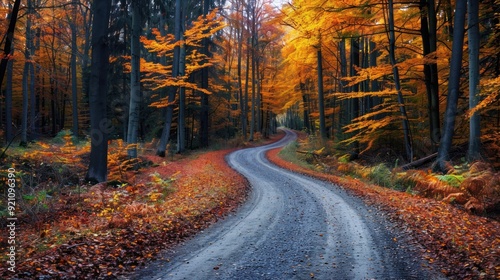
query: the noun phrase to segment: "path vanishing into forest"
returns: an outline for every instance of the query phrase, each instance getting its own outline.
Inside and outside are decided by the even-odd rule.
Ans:
[[[359,199],[351,196],[339,187],[328,183],[282,169],[270,163],[265,157],[266,151],[285,145],[295,139],[297,135],[285,129],[286,136],[278,142],[266,146],[235,151],[226,158],[230,165],[248,179],[252,190],[246,203],[235,213],[186,242],[166,252],[162,260],[156,261],[136,273],[130,279],[334,279],[435,279],[440,276],[427,268],[422,268],[422,262],[410,247],[404,243],[402,234],[375,209],[364,205]]]

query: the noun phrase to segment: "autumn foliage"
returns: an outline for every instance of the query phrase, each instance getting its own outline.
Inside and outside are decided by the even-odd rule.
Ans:
[[[282,167],[329,181],[360,197],[368,203],[388,212],[391,219],[410,237],[395,242],[410,242],[420,250],[420,254],[428,261],[430,266],[437,265],[440,271],[452,279],[496,279],[500,274],[500,264],[498,260],[500,241],[500,224],[498,220],[498,209],[500,201],[500,174],[491,171],[489,165],[480,162],[472,164],[465,173],[441,175],[417,170],[393,172],[387,168],[365,166],[341,159],[321,156],[322,150],[311,150],[307,154],[307,136],[302,136],[299,145],[280,153],[279,148],[268,152],[269,160]],[[381,174],[381,176],[374,175],[374,172]]]
[[[19,216],[21,223],[18,239],[23,245],[18,253],[23,257],[18,263],[16,276],[20,278],[49,277],[101,279],[118,276],[144,264],[161,250],[210,225],[235,208],[246,196],[246,181],[225,164],[224,156],[229,150],[208,152],[170,161],[163,161],[152,155],[140,156],[142,167],[138,171],[127,168],[128,164],[120,159],[127,154],[121,142],[111,144],[110,154],[111,174],[109,182],[91,186],[75,182],[72,187],[59,186],[54,188],[55,178],[45,180],[53,184],[43,184],[44,180],[33,186],[33,199],[24,194],[23,214]],[[66,144],[43,145],[38,151],[11,158],[21,162],[28,160],[32,164],[55,166],[59,162],[73,161],[72,173],[81,174],[85,169],[80,165],[88,155],[88,146],[73,146],[69,153],[70,145]],[[14,276],[2,266],[0,273],[4,277]],[[8,245],[4,235],[0,241],[2,249]],[[19,164],[20,175],[30,169]],[[148,145],[140,147],[141,154],[148,151]],[[32,178],[48,175],[43,173],[32,174]],[[45,161],[53,157],[52,164]],[[30,178],[22,175],[23,180]],[[23,190],[30,189],[24,185]]]

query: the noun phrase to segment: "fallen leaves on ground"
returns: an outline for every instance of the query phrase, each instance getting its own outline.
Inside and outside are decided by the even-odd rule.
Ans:
[[[223,157],[231,151],[225,150],[192,155],[175,161],[169,161],[152,156],[145,157],[153,162],[153,166],[142,170],[130,177],[135,181],[127,185],[117,187],[100,184],[90,187],[87,192],[60,197],[57,207],[39,226],[30,225],[28,221],[24,221],[18,232],[18,240],[22,245],[18,255],[15,275],[8,271],[6,265],[0,268],[1,278],[35,279],[47,277],[55,279],[112,279],[145,264],[148,260],[154,258],[159,251],[168,247],[210,225],[234,209],[246,198],[247,184],[243,177],[227,166]],[[2,247],[7,243],[2,239]]]
[[[353,178],[336,176],[322,173],[298,166],[282,159],[278,155],[280,149],[275,149],[268,152],[267,156],[273,162],[281,167],[329,181],[342,187],[354,194],[364,199],[367,203],[375,206],[389,213],[391,220],[397,223],[402,229],[406,233],[423,246],[422,256],[430,263],[439,267],[443,274],[453,279],[500,279],[500,225],[498,221],[474,215],[443,202],[417,196],[365,183]]]

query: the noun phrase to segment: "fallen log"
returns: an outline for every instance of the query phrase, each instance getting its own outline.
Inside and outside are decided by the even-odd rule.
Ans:
[[[401,166],[401,167],[403,170],[407,170],[412,168],[420,166],[430,161],[435,159],[437,157],[437,153],[435,153],[430,155],[414,161],[407,164]]]

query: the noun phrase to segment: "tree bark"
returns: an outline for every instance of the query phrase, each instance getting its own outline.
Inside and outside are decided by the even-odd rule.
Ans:
[[[257,84],[256,77],[256,52],[255,48],[257,47],[257,36],[258,36],[256,28],[256,19],[255,0],[251,0],[250,3],[249,13],[251,13],[252,20],[251,21],[251,33],[250,42],[251,54],[251,63],[252,71],[251,69],[252,80],[251,107],[250,134],[249,141],[253,141],[254,137],[256,122],[256,82]]]
[[[444,122],[443,133],[439,147],[435,166],[434,167],[435,171],[439,171],[445,173],[449,172],[447,162],[450,160],[449,153],[451,149],[455,123],[455,119],[457,112],[457,105],[460,92],[460,78],[462,63],[464,37],[465,19],[467,4],[467,0],[457,0],[456,4],[453,34],[452,53],[451,58],[450,73],[448,85],[448,94]]]
[[[178,127],[177,138],[177,153],[181,153],[185,151],[186,143],[185,137],[186,131],[186,115],[185,117],[186,105],[185,88],[181,87],[179,90],[179,103],[178,120],[178,124],[177,129]],[[184,76],[185,72],[186,52],[186,45],[182,45],[180,50],[179,71],[179,76]]]
[[[244,139],[246,139],[247,129],[247,118],[246,113],[247,103],[246,105],[243,93],[242,76],[242,67],[243,45],[243,37],[244,31],[243,24],[243,20],[237,24],[237,37],[238,41],[237,52],[237,67],[238,89],[238,95],[240,108],[240,112],[241,132]],[[241,18],[243,18],[242,4],[237,0],[237,8],[236,6],[237,13],[241,13]]]
[[[27,138],[28,118],[29,92],[29,73],[30,63],[28,62],[29,58],[28,50],[26,49],[25,59],[26,59],[23,72],[22,85],[22,94],[23,100],[22,100],[21,133],[21,140],[19,145],[26,148],[28,142]]]
[[[351,44],[351,50],[350,55],[351,59],[350,68],[350,76],[353,77],[357,74],[355,68],[360,66],[359,49],[360,51],[359,42],[359,38],[353,38],[350,40]],[[349,116],[349,122],[358,117],[359,117],[359,98],[350,98],[349,101],[349,108],[348,112]],[[359,155],[360,152],[359,141],[354,141],[352,145],[352,149],[353,149],[351,158],[356,159]],[[359,92],[359,85],[357,84],[351,87],[352,92]]]
[[[302,82],[300,82],[299,87],[301,92],[303,104],[303,110],[304,128],[306,129],[306,133],[309,134],[311,132],[310,125],[309,115],[308,102],[309,104],[306,94],[305,84]]]
[[[246,38],[247,42],[246,56],[246,60],[245,81],[245,90],[243,99],[244,107],[244,112],[241,112],[244,114],[245,120],[245,130],[244,139],[247,140],[247,136],[246,133],[247,129],[246,128],[248,117],[248,112],[249,92],[249,88],[250,70],[251,60],[250,62],[251,54],[251,45],[250,47],[251,42],[248,41],[252,38]],[[247,9],[247,20],[250,16],[250,11],[251,10]]]
[[[108,135],[111,130],[111,123],[107,118],[107,110],[106,106],[108,85],[107,87],[109,60],[108,30],[111,4],[111,0],[101,0],[93,2],[95,16],[94,16],[92,36],[92,57],[89,93],[91,136],[91,147],[89,168],[86,176],[86,180],[96,182],[104,182],[107,178],[107,165]]]
[[[0,86],[2,85],[4,76],[7,68],[7,64],[10,58],[12,48],[12,44],[14,37],[15,26],[17,22],[17,18],[21,0],[16,0],[12,9],[12,11],[9,16],[10,20],[6,36],[4,50],[2,58],[0,64]]]
[[[325,140],[327,137],[325,121],[324,94],[323,85],[323,76],[322,61],[322,57],[321,44],[317,49],[317,64],[318,86],[318,99],[320,131],[320,136],[322,140]]]
[[[29,102],[30,80],[30,68],[33,67],[31,61],[30,61],[32,53],[32,30],[31,32],[32,20],[31,15],[33,12],[33,5],[31,0],[27,0],[28,11],[28,15],[26,21],[26,32],[25,36],[26,40],[25,45],[25,60],[23,73],[22,84],[22,94],[23,98],[22,103],[22,112],[21,137],[20,146],[26,147],[28,140],[27,136],[28,132],[28,116]]]
[[[342,39],[338,44],[339,54],[340,81],[339,82],[340,92],[347,92],[348,90],[346,83],[347,82],[341,78],[347,77],[347,61],[346,44],[346,40]],[[349,107],[348,105],[350,101],[342,100],[340,103],[340,110],[337,131],[341,131],[343,126],[347,125],[350,112],[345,110]],[[345,134],[341,134],[341,138],[338,140],[344,140]]]
[[[207,94],[201,93],[201,101],[200,124],[200,147],[207,147],[209,144],[209,97]],[[208,90],[209,84],[209,68],[205,67],[201,71],[202,76],[201,87]],[[209,50],[210,38],[204,38],[202,42],[203,46],[202,49],[202,53],[208,57],[210,55]],[[203,16],[205,17],[208,15],[210,6],[210,0],[203,0]]]
[[[437,62],[424,63],[424,73],[428,104],[429,132],[431,141],[436,148],[440,140],[439,107],[439,89],[437,67]],[[427,58],[431,53],[435,53],[437,47],[436,26],[436,16],[434,0],[420,0],[421,18],[421,34],[424,54]]]
[[[168,105],[166,109],[166,113],[164,126],[157,150],[156,154],[161,157],[165,157],[167,145],[170,139],[170,132],[172,124],[173,118],[173,104],[175,100],[176,92],[176,88],[172,87],[168,89]],[[175,41],[179,41],[181,39],[182,9],[181,0],[176,0],[175,5],[174,30]],[[172,68],[172,75],[175,79],[179,74],[180,47],[175,45],[174,51],[173,63]]]
[[[138,0],[133,0],[131,4],[132,8],[132,23],[131,46],[131,56],[130,91],[129,118],[128,116],[127,145],[128,143],[127,153],[129,158],[137,158],[137,153],[138,133],[140,114],[141,93],[140,84],[140,57],[141,53],[140,38],[142,28],[141,25],[141,2]]]
[[[14,136],[13,131],[13,118],[12,114],[13,106],[13,67],[14,61],[10,58],[7,63],[6,72],[7,70],[7,76],[5,94],[5,111],[6,117],[5,115],[6,124],[5,128],[6,136],[6,142],[8,143],[13,140]],[[13,55],[13,49],[10,55]]]
[[[395,86],[397,93],[400,110],[401,115],[403,119],[403,124],[404,140],[407,159],[410,163],[413,159],[413,143],[407,114],[404,102],[404,98],[402,94],[399,75],[399,70],[396,63],[395,52],[395,40],[394,19],[393,0],[388,0],[388,8],[389,36],[389,54],[391,63],[393,70],[394,80]]]
[[[480,44],[479,21],[479,2],[475,0],[468,0],[468,35],[469,57],[469,109],[476,107],[479,102],[479,52]],[[470,127],[469,144],[467,157],[469,162],[481,159],[480,150],[481,143],[480,138],[480,114],[476,112],[470,117]]]
[[[6,36],[2,59],[1,58],[0,65],[0,87],[3,83],[3,80],[9,64],[12,66],[12,62],[10,57],[13,53],[12,44],[14,37],[15,26],[17,22],[17,18],[20,6],[20,0],[16,0],[12,9],[11,13],[9,14],[10,20]],[[5,97],[6,101],[6,106],[5,110],[6,116],[6,120],[5,135],[7,143],[11,141],[13,137],[12,126],[12,87],[10,90],[7,87],[6,91]],[[7,81],[7,86],[9,86],[9,81]],[[10,82],[10,86],[12,86],[12,82]],[[9,74],[12,75],[12,73]]]
[[[71,71],[72,100],[72,132],[75,139],[77,140],[79,135],[78,105],[78,101],[77,74],[77,61],[76,56],[78,51],[77,38],[77,27],[76,23],[77,9],[77,3],[76,0],[73,4],[73,18],[69,19],[70,23],[71,35],[71,59],[70,63]]]

